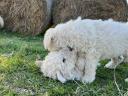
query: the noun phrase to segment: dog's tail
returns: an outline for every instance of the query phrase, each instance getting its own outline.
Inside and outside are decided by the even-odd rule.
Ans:
[[[2,17],[0,15],[0,27],[3,28],[4,26],[4,21]]]

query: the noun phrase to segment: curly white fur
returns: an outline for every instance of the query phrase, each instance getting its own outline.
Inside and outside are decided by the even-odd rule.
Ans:
[[[127,54],[128,52],[128,25],[125,23],[118,22],[111,20],[101,21],[103,20],[94,20],[88,19],[82,20],[79,18],[76,20],[70,20],[69,22],[62,24],[57,25],[55,28],[48,29],[44,37],[44,47],[50,51],[60,50],[69,46],[77,51],[81,53],[85,52],[86,56],[86,66],[83,78],[82,79],[83,82],[92,82],[95,78],[96,70],[99,60],[104,59],[108,59],[117,57],[122,55],[126,57],[128,56]]]
[[[0,15],[0,26],[1,28],[4,27],[4,21],[2,17]]]
[[[76,75],[78,76],[75,75],[79,73],[75,71],[78,71],[75,68],[75,64],[77,60],[77,53],[74,51],[70,51],[67,49],[63,49],[63,50],[51,52],[44,58],[46,59],[42,61],[38,60],[37,59],[36,64],[40,67],[41,71],[44,75],[45,76],[55,79],[56,79],[62,82],[63,83],[67,81],[68,80],[72,80],[81,78],[80,77],[80,75]]]
[[[91,71],[92,70],[88,71],[89,69],[88,65],[86,65],[86,58],[84,53],[78,53],[74,51],[69,51],[68,49],[64,50],[63,49],[59,51],[50,52],[46,57],[45,60],[41,61],[43,60],[36,60],[36,62],[35,62],[38,67],[40,67],[41,71],[44,75],[44,76],[59,80],[60,82],[64,83],[69,80],[78,80],[82,81],[82,79],[84,75],[84,73],[88,74],[88,79],[89,78],[92,78],[89,75],[90,74],[92,73],[87,73]],[[90,83],[93,82],[87,79],[86,82],[86,83]],[[63,62],[63,60],[65,57],[65,62]],[[92,67],[89,64],[90,68]],[[95,79],[94,77],[93,81]]]

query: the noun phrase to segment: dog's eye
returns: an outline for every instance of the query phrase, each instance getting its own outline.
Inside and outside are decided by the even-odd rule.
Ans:
[[[64,57],[63,59],[63,63],[65,63],[66,59]]]
[[[54,40],[52,36],[51,39],[52,42]]]
[[[66,47],[71,51],[74,51],[72,50],[74,49],[69,46]]]

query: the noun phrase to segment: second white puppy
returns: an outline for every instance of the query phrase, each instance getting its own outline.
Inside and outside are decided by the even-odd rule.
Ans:
[[[44,75],[44,76],[59,80],[60,82],[64,83],[69,80],[80,80],[80,82],[82,78],[84,73],[85,60],[86,60],[84,56],[85,56],[84,54],[80,54],[80,57],[75,51],[71,51],[67,48],[64,49],[59,51],[50,52],[45,58],[45,60],[41,61],[43,60],[37,60],[36,63],[38,66],[38,68],[39,66],[41,71]]]
[[[116,22],[112,20],[108,20],[104,21],[100,20],[93,20],[89,19],[81,20],[80,18],[76,20],[72,20],[66,23],[57,25],[55,28],[52,28],[47,31],[44,37],[44,44],[45,48],[49,50],[49,51],[53,51],[62,49],[68,46],[75,49],[77,51],[81,53],[85,52],[86,56],[86,67],[85,65],[86,71],[85,69],[84,75],[82,79],[83,82],[91,82],[96,79],[95,78],[96,70],[98,62],[102,59],[108,59],[116,57],[123,55],[125,58],[126,56],[126,61],[128,61],[128,38],[128,25],[125,23]]]

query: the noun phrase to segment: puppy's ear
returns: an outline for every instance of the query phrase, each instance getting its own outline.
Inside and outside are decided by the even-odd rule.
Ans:
[[[59,70],[57,73],[57,77],[60,82],[65,83],[66,81],[66,80],[63,76]]]
[[[43,44],[45,49],[49,49],[51,47],[52,47],[53,42],[54,44],[54,40],[55,38],[54,37],[53,28],[51,28],[47,30],[44,36]],[[49,51],[50,51],[51,50],[49,50]]]

